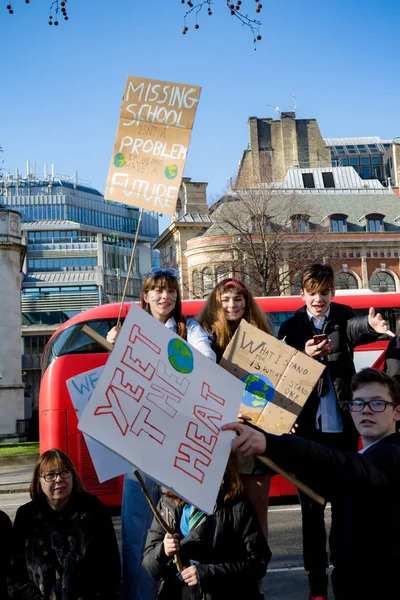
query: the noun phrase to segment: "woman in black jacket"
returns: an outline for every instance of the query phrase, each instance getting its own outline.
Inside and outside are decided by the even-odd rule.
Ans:
[[[114,600],[119,597],[120,575],[120,562],[118,546],[111,518],[105,506],[94,496],[83,491],[81,480],[70,458],[59,450],[53,449],[42,454],[34,470],[30,490],[32,501],[18,508],[14,524],[14,541],[8,585],[11,598],[21,600]]]
[[[259,581],[265,574],[271,553],[251,504],[242,494],[242,485],[231,459],[224,476],[224,480],[212,515],[208,516],[200,510],[169,493],[162,495],[159,505],[161,514],[174,530],[175,534],[166,534],[155,519],[148,533],[143,561],[143,566],[154,580],[162,580],[159,592],[158,600],[220,600],[225,597],[231,600],[257,600],[263,597],[259,590]],[[179,575],[173,556],[178,550],[184,570]]]

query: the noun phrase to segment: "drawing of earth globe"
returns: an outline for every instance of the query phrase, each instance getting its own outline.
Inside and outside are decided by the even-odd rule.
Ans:
[[[124,154],[122,153],[117,153],[114,157],[114,166],[117,167],[123,167],[126,163],[126,158]]]
[[[256,409],[263,409],[268,403],[272,401],[274,394],[274,387],[271,381],[266,376],[259,374],[246,374],[242,379],[246,385],[242,397],[242,403],[249,407]]]
[[[187,374],[192,372],[194,367],[194,359],[192,351],[188,345],[180,338],[175,338],[170,341],[167,349],[168,357],[169,361],[173,368],[180,373]]]

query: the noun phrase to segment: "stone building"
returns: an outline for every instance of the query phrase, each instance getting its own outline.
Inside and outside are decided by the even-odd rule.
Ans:
[[[189,179],[181,191],[182,199],[190,185],[196,185],[197,203],[202,195],[201,208],[196,208],[196,219],[190,209],[181,202],[171,225],[154,243],[160,251],[162,266],[174,266],[182,272],[182,291],[185,298],[205,297],[218,281],[228,275],[244,279],[256,293],[266,293],[254,279],[250,246],[261,248],[262,244],[255,233],[258,226],[259,238],[268,238],[267,231],[280,232],[280,249],[275,255],[275,269],[270,276],[274,279],[268,293],[287,294],[298,293],[300,268],[309,260],[327,260],[335,267],[337,288],[370,288],[376,291],[399,291],[400,203],[396,195],[399,179],[400,145],[373,138],[338,138],[324,140],[315,119],[295,119],[295,113],[281,113],[280,120],[249,118],[249,148],[243,152],[235,184],[229,192],[208,210],[205,196],[206,184],[191,184]],[[249,215],[249,197],[256,195],[264,207],[264,213]],[[280,218],[268,213],[268,202],[282,207]],[[357,155],[357,166],[349,165],[352,154]],[[238,226],[231,225],[234,212],[238,213]]]
[[[192,182],[190,178],[183,178],[176,207],[175,213],[169,226],[158,238],[153,244],[153,248],[160,251],[160,263],[165,268],[169,267],[176,268],[180,273],[180,281],[182,297],[187,298],[191,296],[186,256],[184,254],[189,240],[203,234],[210,226],[212,222],[209,213],[206,197],[207,184],[200,182]]]
[[[262,119],[250,117],[248,122],[250,143],[248,149],[244,151],[240,163],[236,181],[236,188],[243,189],[249,187],[256,187],[265,182],[276,182],[283,181],[289,168],[297,167],[302,168],[327,167],[331,166],[331,154],[322,137],[317,121],[313,119],[295,119],[295,112],[282,112],[279,121],[268,118]]]
[[[0,268],[1,294],[0,327],[0,438],[11,437],[17,433],[18,423],[24,419],[24,389],[21,373],[21,363],[20,302],[21,271],[26,248],[23,244],[21,230],[21,218],[19,213],[13,210],[7,210],[4,205],[0,205]]]

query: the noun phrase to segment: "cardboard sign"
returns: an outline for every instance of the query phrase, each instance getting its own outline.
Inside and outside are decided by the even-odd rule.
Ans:
[[[171,332],[141,308],[132,304],[115,346],[79,422],[79,429],[114,451],[154,479],[206,512],[212,513],[229,455],[234,434],[220,431],[222,423],[236,420],[242,395],[244,384]]]
[[[224,354],[220,364],[225,369],[243,381],[245,385],[240,411],[250,417],[253,423],[267,432],[277,434],[290,432],[306,401],[325,368],[322,364],[242,320]]]
[[[93,439],[89,435],[83,434],[98,478],[101,483],[109,479],[126,473],[133,470],[134,466],[102,444]],[[102,366],[70,378],[66,383],[69,393],[79,421],[82,414],[92,394],[103,371],[104,367]]]
[[[108,200],[119,202],[166,214],[173,215],[183,173],[195,115],[200,95],[201,87],[134,77],[128,77],[122,102],[116,138],[110,164],[104,197]]]

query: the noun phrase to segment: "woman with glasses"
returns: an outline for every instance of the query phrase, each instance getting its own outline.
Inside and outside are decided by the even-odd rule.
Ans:
[[[124,481],[122,503],[122,547],[123,569],[123,584],[125,600],[151,600],[156,597],[158,584],[152,580],[142,568],[141,564],[147,532],[151,524],[152,513],[135,476],[131,473],[124,476]],[[211,347],[211,340],[205,330],[193,319],[185,318],[182,313],[182,305],[178,279],[178,272],[174,269],[165,269],[153,268],[145,279],[141,296],[141,307],[151,315],[160,323],[184,339],[192,346],[209,358],[215,361],[215,354]],[[151,479],[143,475],[147,487],[156,504],[159,498],[158,485]],[[109,331],[107,338],[109,342],[114,343],[119,333],[119,328],[115,327]]]
[[[84,491],[80,478],[70,458],[57,448],[42,453],[35,467],[30,487],[31,501],[17,509],[14,525],[14,539],[8,587],[11,598],[23,600],[112,600],[119,598],[121,577],[119,551],[112,521],[107,509],[96,497]]]
[[[273,335],[272,329],[265,313],[258,306],[252,294],[242,282],[232,278],[222,280],[216,285],[210,294],[202,310],[196,317],[199,322],[213,338],[212,346],[217,356],[218,363],[232,338],[241,320],[244,319],[252,325],[269,334]],[[252,458],[247,460],[238,457],[240,475],[247,495],[254,507],[264,534],[268,539],[268,525],[267,516],[271,475],[259,462]]]

